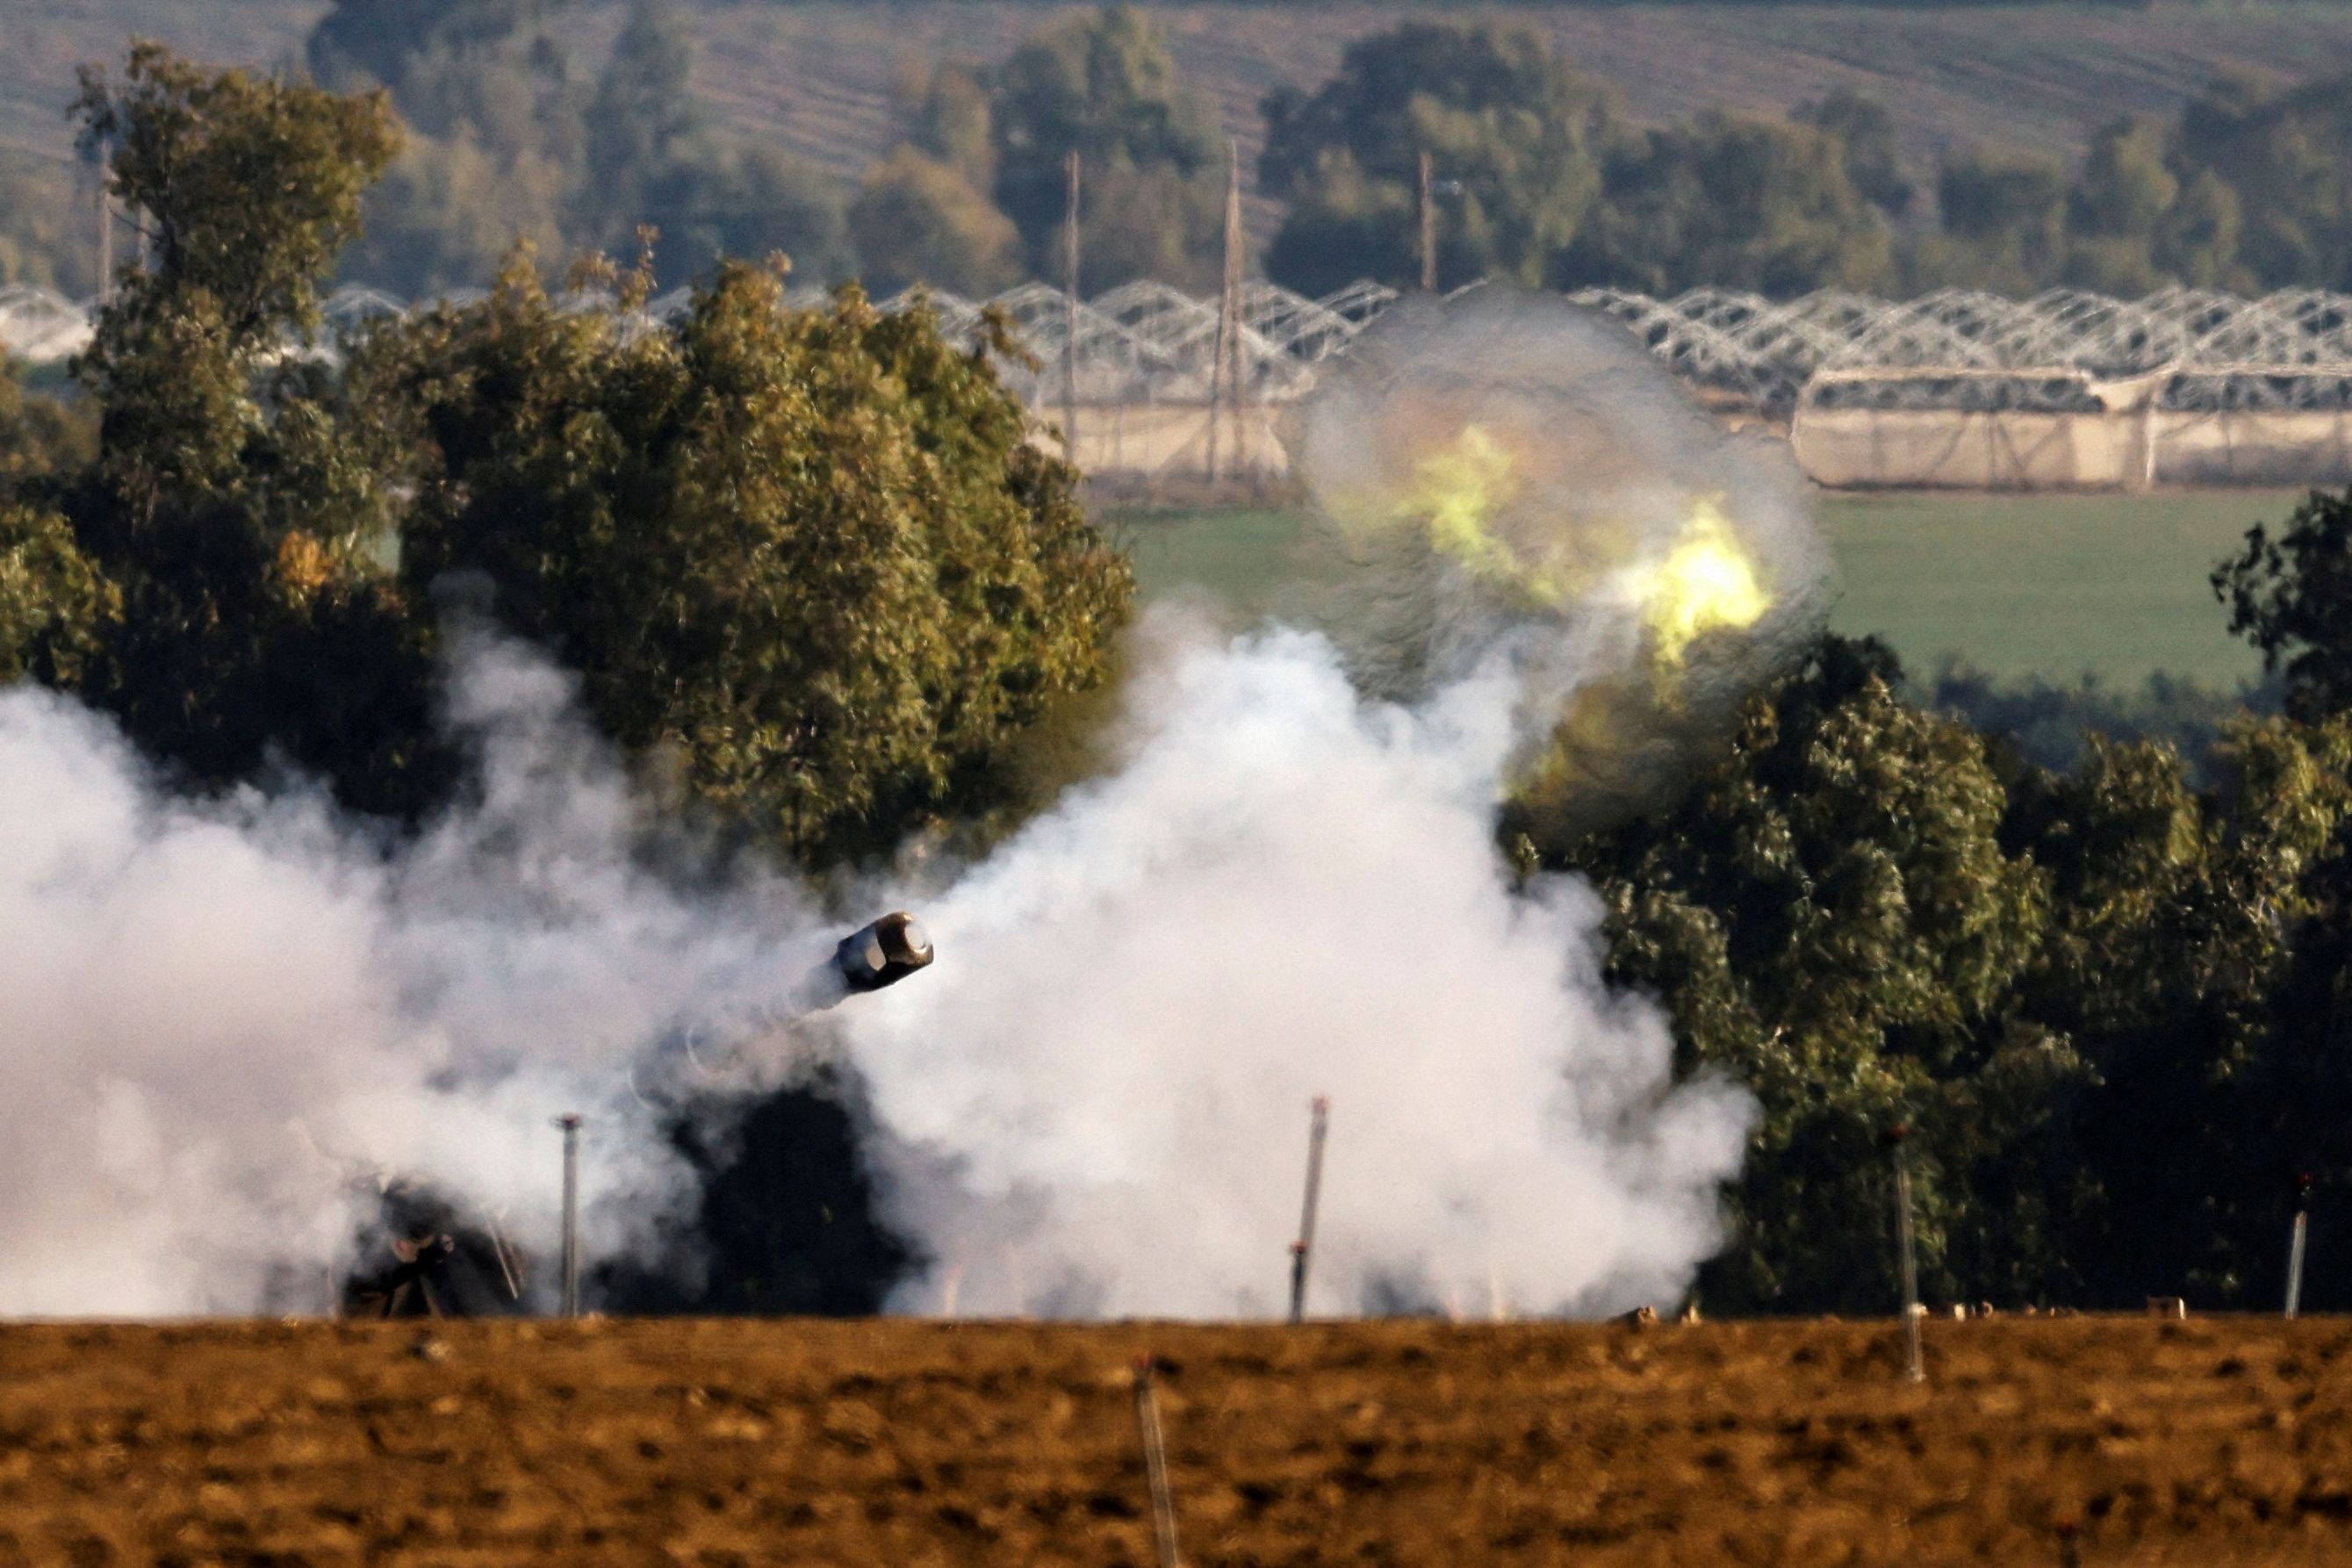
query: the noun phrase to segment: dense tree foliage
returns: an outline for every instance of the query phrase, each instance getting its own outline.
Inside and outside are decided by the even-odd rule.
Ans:
[[[1622,132],[1611,98],[1574,72],[1534,31],[1413,22],[1349,45],[1337,75],[1312,94],[1280,89],[1265,104],[1268,139],[1259,164],[1260,186],[1292,208],[1267,259],[1270,273],[1300,287],[1327,289],[1366,275],[1402,283],[1419,277],[1413,252],[1421,153],[1428,153],[1444,184],[1445,216],[1439,227],[1438,282],[1443,288],[1490,275],[1537,287],[1549,279],[1556,258],[1577,240],[1601,193],[1604,163]]]
[[[863,263],[863,279],[877,294],[889,295],[911,285],[923,284],[972,297],[985,297],[1015,285],[1027,272],[1021,238],[1013,223],[956,166],[906,145],[869,171],[848,216],[850,234]]]
[[[1867,291],[1886,289],[1895,276],[1892,237],[1884,216],[1850,180],[1847,148],[1833,135],[1807,127],[1708,113],[1673,130],[1652,132],[1611,161],[1608,203],[1552,271],[1560,283],[1604,282],[1664,295],[1704,284],[1785,296],[1824,286]]]
[[[1419,279],[1420,160],[1431,162],[1437,281],[1443,288],[1489,276],[1537,286],[1612,285],[1666,292],[1707,283],[1786,294],[1819,287],[1887,288],[1896,277],[1891,215],[1907,210],[1911,194],[1895,157],[1892,120],[1881,107],[1848,93],[1806,106],[1789,122],[1706,111],[1682,124],[1644,132],[1626,123],[1617,104],[1532,29],[1414,21],[1349,45],[1337,75],[1311,94],[1285,88],[1265,100],[1268,140],[1259,165],[1261,186],[1290,205],[1266,260],[1274,278],[1315,292],[1368,275],[1402,286]]]
[[[852,218],[869,280],[879,291],[918,280],[946,288],[996,287],[1017,273],[1059,279],[1064,275],[1068,154],[1082,160],[1080,288],[1090,294],[1140,277],[1202,289],[1218,277],[1227,148],[1207,100],[1181,86],[1159,23],[1135,6],[1114,5],[1045,26],[993,67],[945,64],[929,74],[910,107],[908,140],[869,173]]]
[[[1429,153],[1436,178],[1438,273],[1444,287],[1486,276],[1554,286],[1601,284],[1663,291],[1717,285],[1787,295],[1832,287],[1908,292],[1957,285],[2024,295],[2062,282],[2131,296],[2173,283],[2206,288],[2347,287],[2340,258],[2352,246],[2352,193],[2345,184],[2352,137],[2341,80],[2282,91],[2238,80],[2221,80],[2170,125],[2131,118],[2101,128],[2075,171],[2049,153],[1991,145],[1954,148],[1935,170],[1935,213],[1921,213],[1885,107],[1846,89],[1796,107],[1785,122],[1705,110],[1685,122],[1639,132],[1540,36],[1531,31],[1418,20],[1350,45],[1335,77],[1311,94],[1284,88],[1267,100],[1261,186],[1289,204],[1267,264],[1276,279],[1313,292],[1366,275],[1403,286],[1416,279],[1417,158]]]
[[[2348,1085],[2334,1054],[2334,988],[2343,984],[2352,835],[2352,721],[2241,717],[2215,746],[2202,786],[2170,744],[2090,740],[2068,772],[2036,767],[1965,724],[1900,702],[1893,661],[1881,647],[1827,639],[1809,665],[1756,703],[1732,755],[1669,815],[1579,846],[1526,854],[1591,874],[1608,902],[1615,977],[1662,997],[1691,1068],[1728,1072],[1757,1093],[1763,1115],[1733,1202],[1733,1241],[1701,1284],[1718,1308],[1867,1310],[1886,1303],[1892,1266],[1886,1128],[1913,1128],[1924,1288],[1940,1299],[2119,1303],[2180,1291],[2214,1305],[2268,1305],[2297,1173],[2352,1184],[2352,1150],[2341,1131]],[[2352,1270],[2331,1270],[2323,1296],[2352,1289]]]
[[[2210,580],[2215,592],[2229,609],[2231,628],[2262,650],[2266,668],[2284,675],[2288,710],[2306,719],[2352,710],[2352,490],[2341,496],[2314,491],[2274,534],[2260,524],[2249,531],[2242,551],[2217,568]]]
[[[331,357],[303,352],[337,248],[357,232],[366,184],[394,158],[396,133],[382,92],[349,95],[235,72],[210,74],[142,45],[120,87],[93,75],[82,106],[90,134],[112,145],[115,188],[149,226],[153,267],[128,269],[79,367],[89,417],[0,386],[0,480],[13,581],[52,580],[69,624],[105,634],[74,679],[193,784],[231,783],[281,755],[332,781],[347,802],[373,810],[421,810],[446,782],[429,722],[434,583],[455,571],[485,574],[507,625],[555,647],[583,671],[591,711],[627,750],[663,755],[706,807],[805,861],[883,847],[929,814],[981,808],[992,798],[1003,744],[1064,695],[1098,681],[1130,580],[1076,506],[1073,473],[1027,442],[1026,416],[990,369],[1004,342],[958,351],[926,312],[879,316],[851,289],[828,310],[789,311],[773,269],[724,265],[673,331],[631,331],[622,310],[559,309],[522,255],[487,300],[376,324]],[[641,303],[655,283],[650,263],[609,282],[621,307]],[[12,609],[10,645],[64,634]]]
[[[1407,287],[1420,279],[1420,160],[1430,159],[1437,278],[1445,288],[1488,277],[1536,287],[1743,288],[1780,296],[1837,287],[1902,295],[1958,286],[2024,295],[2061,284],[2131,296],[2170,285],[2236,290],[2352,285],[2345,80],[2292,87],[2223,77],[2168,121],[2131,116],[2097,129],[2079,162],[1996,142],[1948,146],[1929,167],[1906,158],[1889,107],[1843,87],[1773,117],[1700,108],[1678,122],[1640,127],[1538,29],[1487,23],[1413,19],[1349,43],[1328,81],[1268,96],[1257,184],[1284,214],[1263,263],[1268,277],[1314,294],[1368,277]],[[1024,278],[1061,279],[1067,153],[1083,159],[1081,287],[1089,294],[1139,277],[1204,290],[1219,279],[1229,127],[1182,79],[1152,14],[1122,5],[1045,22],[999,61],[940,64],[905,83],[899,139],[852,185],[722,124],[697,93],[689,28],[670,0],[632,0],[609,52],[576,69],[564,0],[334,0],[310,37],[309,66],[330,87],[386,86],[411,135],[368,201],[368,234],[344,254],[343,276],[413,297],[485,284],[518,238],[550,256],[633,249],[641,228],[658,229],[663,287],[709,275],[720,256],[786,255],[800,286],[863,277],[877,298],[919,281],[958,293],[992,293]],[[86,293],[94,283],[90,195],[76,167],[0,153],[0,282],[26,279]]]
[[[381,0],[339,0],[312,33],[310,61],[321,80],[336,86],[386,84],[415,135],[370,202],[369,237],[346,258],[346,275],[413,295],[486,283],[518,238],[551,254],[601,248],[629,251],[643,226],[662,232],[661,264],[670,283],[707,275],[721,256],[788,255],[804,281],[823,284],[852,275],[841,191],[814,169],[773,148],[717,131],[692,89],[692,48],[680,22],[663,0],[641,0],[631,8],[600,74],[583,80],[545,23],[554,0],[499,0],[485,5],[389,5]]]
[[[991,75],[996,200],[1031,244],[1033,268],[1041,275],[1058,276],[1058,237],[1066,208],[1065,158],[1075,151],[1083,162],[1081,288],[1090,293],[1140,276],[1196,287],[1214,278],[1226,150],[1207,100],[1179,85],[1162,31],[1148,12],[1117,4],[1047,28],[1031,37]]]
[[[0,284],[26,283],[47,287],[78,298],[95,291],[97,218],[89,169],[11,149],[0,148]]]
[[[624,745],[669,756],[694,795],[811,863],[886,846],[931,812],[982,805],[1001,740],[1103,674],[1105,632],[1122,617],[1129,579],[1074,504],[1071,472],[1025,442],[1025,416],[978,359],[950,348],[927,313],[879,316],[852,289],[826,312],[786,312],[774,275],[740,263],[725,268],[675,333],[628,335],[611,314],[561,311],[521,266],[480,306],[436,311],[376,336],[359,374],[398,389],[387,401],[412,410],[420,464],[414,508],[404,526],[405,572],[417,588],[454,570],[487,574],[501,622],[555,648],[581,671],[590,711]]]

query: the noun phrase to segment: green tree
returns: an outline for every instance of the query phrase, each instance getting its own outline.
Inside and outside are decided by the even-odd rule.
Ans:
[[[2231,630],[2262,651],[2265,669],[2284,674],[2288,711],[2308,721],[2352,710],[2352,490],[2339,496],[2315,490],[2307,495],[2276,533],[2259,522],[2247,532],[2242,550],[2219,564],[2210,577],[2214,593],[2229,610]]]
[[[829,312],[786,313],[773,276],[737,264],[724,268],[675,334],[627,334],[613,316],[557,310],[527,270],[514,269],[483,306],[434,313],[380,340],[371,374],[406,378],[428,451],[404,563],[417,584],[455,569],[486,574],[505,623],[555,647],[582,673],[586,703],[604,731],[634,752],[668,756],[693,798],[812,862],[882,849],[924,817],[988,804],[1005,741],[1063,695],[1098,680],[1129,580],[1075,506],[1072,474],[1025,443],[1025,416],[978,357],[954,352],[924,313],[880,318],[852,290]]]
[[[2157,233],[2179,198],[2181,184],[2168,165],[2164,132],[2151,121],[2125,119],[2098,132],[2068,199],[2069,246],[2063,278],[2077,286],[2124,296],[2151,293],[2165,281],[2157,257]]]
[[[1623,828],[1576,851],[1569,861],[1592,875],[1609,909],[1612,976],[1664,999],[1690,1068],[1729,1072],[1757,1095],[1763,1112],[1732,1202],[1734,1240],[1702,1279],[1702,1292],[1717,1306],[1766,1310],[1884,1309],[1892,1275],[1863,1264],[1889,1261],[1884,1132],[1897,1121],[1920,1128],[1923,1262],[1929,1289],[1947,1294],[1992,1275],[2039,1282],[2056,1241],[2045,1215],[2067,1205],[2021,1175],[2063,1166],[2041,1156],[2084,1069],[2058,1037],[2005,1017],[2002,1003],[2048,924],[2047,892],[2038,870],[2000,843],[2008,796],[1979,738],[1962,725],[1908,708],[1893,696],[1894,664],[1880,649],[1828,638],[1804,668],[1758,701],[1730,758],[1665,817]],[[1968,1201],[1986,1173],[2013,1163],[2021,1179],[1989,1205]]]
[[[995,157],[995,198],[1028,243],[1032,270],[1042,276],[1060,276],[1060,235],[1066,209],[1066,156],[1075,151],[1082,160],[1082,289],[1089,293],[1145,275],[1181,286],[1206,287],[1216,276],[1226,152],[1213,110],[1205,99],[1180,86],[1162,31],[1148,13],[1122,4],[1058,24],[1032,36],[993,72],[990,122]]]
[[[113,710],[133,740],[199,786],[247,778],[274,752],[333,782],[347,801],[375,810],[417,809],[435,784],[424,632],[374,553],[391,525],[396,458],[376,418],[352,407],[327,365],[296,350],[318,324],[318,291],[338,249],[357,229],[362,195],[398,144],[382,94],[340,96],[303,84],[199,68],[144,43],[131,49],[121,87],[86,72],[80,106],[87,134],[112,148],[112,184],[125,205],[142,214],[154,266],[126,272],[79,368],[101,414],[96,458],[65,493],[77,549],[121,595],[88,695]]]
[[[576,230],[592,247],[630,247],[639,228],[651,227],[664,237],[662,261],[677,279],[703,273],[724,258],[788,254],[802,277],[820,282],[845,278],[855,270],[842,199],[831,181],[794,158],[772,148],[746,145],[716,133],[691,94],[691,46],[663,0],[637,0],[590,105],[584,178],[581,184]]]
[[[1894,274],[1891,237],[1881,214],[1856,191],[1846,174],[1846,149],[1836,138],[1803,126],[1742,119],[1709,112],[1671,131],[1655,132],[1612,163],[1606,205],[1551,269],[1555,280],[1567,283],[1606,282],[1663,294],[1699,286],[1743,289],[1785,297],[1828,286],[1867,291],[1884,288]]]
[[[1835,140],[1843,149],[1845,172],[1854,189],[1893,218],[1908,215],[1917,192],[1904,170],[1895,119],[1883,102],[1842,87],[1797,107],[1790,118]]]
[[[96,407],[87,399],[32,393],[26,389],[15,366],[0,359],[0,500],[51,493],[57,485],[86,465],[97,449]]]
[[[860,193],[848,214],[849,229],[867,285],[878,294],[889,294],[920,282],[969,296],[986,296],[1013,286],[1023,275],[1021,240],[1012,222],[954,167],[904,145],[866,173]]]
[[[916,115],[911,142],[919,153],[955,170],[977,190],[992,189],[996,173],[992,105],[982,73],[952,62],[929,73]]]
[[[2341,286],[2349,277],[2341,259],[2352,243],[2352,117],[2344,105],[2344,79],[2314,82],[2284,94],[2241,78],[2223,78],[2183,110],[2175,160],[2184,171],[2209,172],[2236,195],[2244,223],[2237,259],[2262,287]]]
[[[96,219],[84,174],[72,165],[10,149],[0,149],[0,284],[26,283],[48,287],[75,297],[97,291],[93,249]]]
[[[2179,759],[2164,747],[2095,745],[2086,763],[2063,779],[2036,781],[2019,795],[2011,832],[2053,878],[2057,914],[2049,941],[2019,987],[2019,1006],[2072,1037],[2100,1080],[2080,1110],[2082,1164],[2091,1193],[2071,1249],[2089,1292],[2110,1302],[2188,1289],[2217,1304],[2243,1304],[2272,1288],[2287,1175],[2297,1161],[2293,1117],[2279,1101],[2278,1007],[2298,931],[2314,910],[2311,879],[2352,809],[2352,730],[2273,720],[2240,724],[2220,753],[2218,786],[2201,795],[2187,788]]]
[[[2057,159],[2038,153],[1977,148],[1946,158],[1939,174],[1938,191],[1943,233],[1914,248],[1913,267],[1921,286],[1963,285],[2022,296],[2054,280],[2065,258],[2066,180]]]
[[[1442,288],[1489,276],[1538,287],[1548,279],[1554,258],[1577,238],[1601,193],[1604,162],[1618,135],[1612,101],[1528,29],[1412,22],[1349,45],[1336,75],[1311,94],[1281,89],[1265,101],[1268,140],[1259,165],[1261,189],[1291,206],[1266,259],[1271,277],[1306,289],[1367,276],[1404,286],[1418,281],[1412,225],[1422,153],[1430,153],[1442,195],[1438,272]]]
[[[77,546],[68,521],[60,515],[0,497],[0,687],[28,678],[53,687],[74,689],[83,684],[120,611],[120,595]]]
[[[2251,291],[2252,280],[2246,277],[2238,260],[2243,229],[2242,210],[2236,192],[2210,170],[2200,170],[2189,179],[2159,221],[2152,241],[2152,256],[2160,272],[2189,287]]]
[[[504,160],[463,130],[443,140],[412,139],[366,200],[366,232],[344,251],[340,268],[344,276],[414,299],[478,286],[495,274],[519,242],[541,254],[560,254],[566,248],[570,175],[533,155]]]

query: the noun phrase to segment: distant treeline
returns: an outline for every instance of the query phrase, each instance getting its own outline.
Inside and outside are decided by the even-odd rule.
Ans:
[[[2172,283],[2236,290],[2352,286],[2352,78],[2284,89],[2234,78],[2218,79],[2174,120],[2122,119],[2098,131],[2078,168],[2048,153],[1990,144],[1954,151],[1926,174],[1906,168],[1885,105],[1840,89],[1771,119],[1706,110],[1664,129],[1633,125],[1614,95],[1530,28],[1415,20],[1351,44],[1329,81],[1267,98],[1258,185],[1286,211],[1262,267],[1276,280],[1316,293],[1366,277],[1405,285],[1420,278],[1419,162],[1431,158],[1438,282],[1498,278],[1545,289],[1607,284],[1658,293],[1710,284],[1787,296],[1828,287],[1900,294],[1954,285],[2021,294],[2063,283],[2130,296]],[[1082,287],[1091,292],[1143,276],[1200,289],[1219,277],[1227,143],[1212,105],[1182,81],[1150,13],[1119,6],[1045,25],[1003,60],[949,62],[903,83],[902,140],[850,189],[786,153],[719,130],[689,89],[690,43],[662,0],[639,0],[601,72],[583,74],[546,26],[547,0],[337,0],[308,41],[307,68],[324,85],[386,88],[408,132],[342,273],[411,296],[485,283],[520,238],[550,261],[593,251],[634,256],[641,230],[657,230],[664,283],[706,273],[720,255],[786,254],[804,284],[861,277],[878,293],[918,280],[969,295],[1060,274],[1066,154],[1083,162]],[[94,286],[89,178],[66,164],[0,156],[0,276],[87,292]]]

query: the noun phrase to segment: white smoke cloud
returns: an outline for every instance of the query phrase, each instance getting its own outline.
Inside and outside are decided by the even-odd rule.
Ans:
[[[1719,1086],[1668,1087],[1669,1037],[1654,1007],[1602,990],[1591,894],[1565,879],[1514,894],[1490,842],[1517,688],[1499,663],[1415,710],[1360,702],[1322,638],[1280,632],[1221,647],[1164,625],[1121,763],[920,907],[943,954],[932,971],[837,1014],[864,1076],[890,1214],[940,1264],[900,1304],[933,1308],[953,1272],[964,1310],[1250,1315],[1280,1308],[1311,1094],[1337,1101],[1316,1300],[1331,1310],[1499,1299],[1524,1311],[1671,1298],[1714,1242],[1714,1189],[1737,1168],[1746,1102]],[[470,637],[453,665],[451,718],[479,747],[477,798],[392,852],[305,789],[194,805],[171,797],[107,721],[30,686],[0,696],[0,1314],[143,1315],[320,1308],[374,1210],[373,1176],[398,1172],[461,1194],[541,1250],[556,1226],[556,1111],[587,1111],[592,1256],[634,1247],[685,1193],[654,1110],[632,1090],[667,1084],[686,1034],[722,1037],[784,1001],[831,936],[803,894],[781,878],[664,878],[632,852],[640,824],[620,770],[570,710],[570,680],[526,649]],[[739,1094],[771,1086],[793,1066],[775,1043],[724,1077]],[[712,1077],[697,1076],[693,1103],[723,1114]]]
[[[817,955],[803,903],[781,881],[686,893],[631,856],[635,814],[617,768],[569,711],[570,681],[525,649],[470,637],[453,667],[451,719],[481,744],[478,799],[393,854],[304,790],[196,805],[173,800],[108,721],[29,685],[0,691],[0,1314],[159,1315],[278,1309],[318,1311],[376,1203],[374,1178],[394,1173],[463,1193],[518,1237],[543,1244],[555,1226],[558,1111],[587,1112],[591,1246],[617,1251],[680,1195],[682,1176],[632,1084],[671,1064],[660,1043],[712,1008],[746,1012],[782,995]]]
[[[902,1292],[901,1305],[982,1312],[1251,1316],[1282,1310],[1304,1170],[1309,1099],[1328,1093],[1335,1108],[1312,1300],[1329,1311],[1402,1304],[1590,1310],[1675,1297],[1716,1241],[1716,1188],[1736,1172],[1749,1114],[1744,1096],[1717,1084],[1669,1085],[1671,1037],[1654,1006],[1605,991],[1597,974],[1597,901],[1567,878],[1514,893],[1491,840],[1517,688],[1496,667],[1414,710],[1360,702],[1321,637],[1277,632],[1225,647],[1192,646],[1147,680],[1124,765],[1080,790],[927,905],[939,969],[845,1016],[868,1087],[894,1216],[927,1246],[935,1267]]]

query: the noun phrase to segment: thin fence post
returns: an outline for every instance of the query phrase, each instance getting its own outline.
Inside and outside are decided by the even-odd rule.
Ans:
[[[2306,1251],[2308,1206],[2313,1180],[2309,1174],[2298,1174],[2295,1180],[2295,1205],[2292,1225],[2290,1252],[2284,1316],[2291,1321],[2298,1316]]]
[[[1318,1205],[1324,1152],[1328,1131],[1329,1103],[1328,1097],[1317,1096],[1311,1102],[1308,1159],[1299,1233],[1293,1244],[1289,1322],[1296,1324],[1304,1321],[1305,1303]]]
[[[1901,1273],[1902,1306],[1906,1341],[1906,1378],[1916,1384],[1925,1380],[1921,1339],[1922,1312],[1918,1301],[1915,1230],[1912,1208],[1912,1189],[1907,1156],[1908,1128],[1899,1123],[1887,1131],[1886,1141],[1893,1152]]]
[[[583,1119],[575,1112],[556,1117],[554,1123],[563,1133],[562,1165],[561,1285],[562,1316],[570,1320],[580,1317],[580,1253],[578,1238],[578,1136]]]
[[[1154,1387],[1152,1357],[1145,1354],[1135,1361],[1133,1388],[1138,1424],[1143,1449],[1153,1517],[1156,1550],[1160,1568],[1181,1568],[1175,1517]]]

